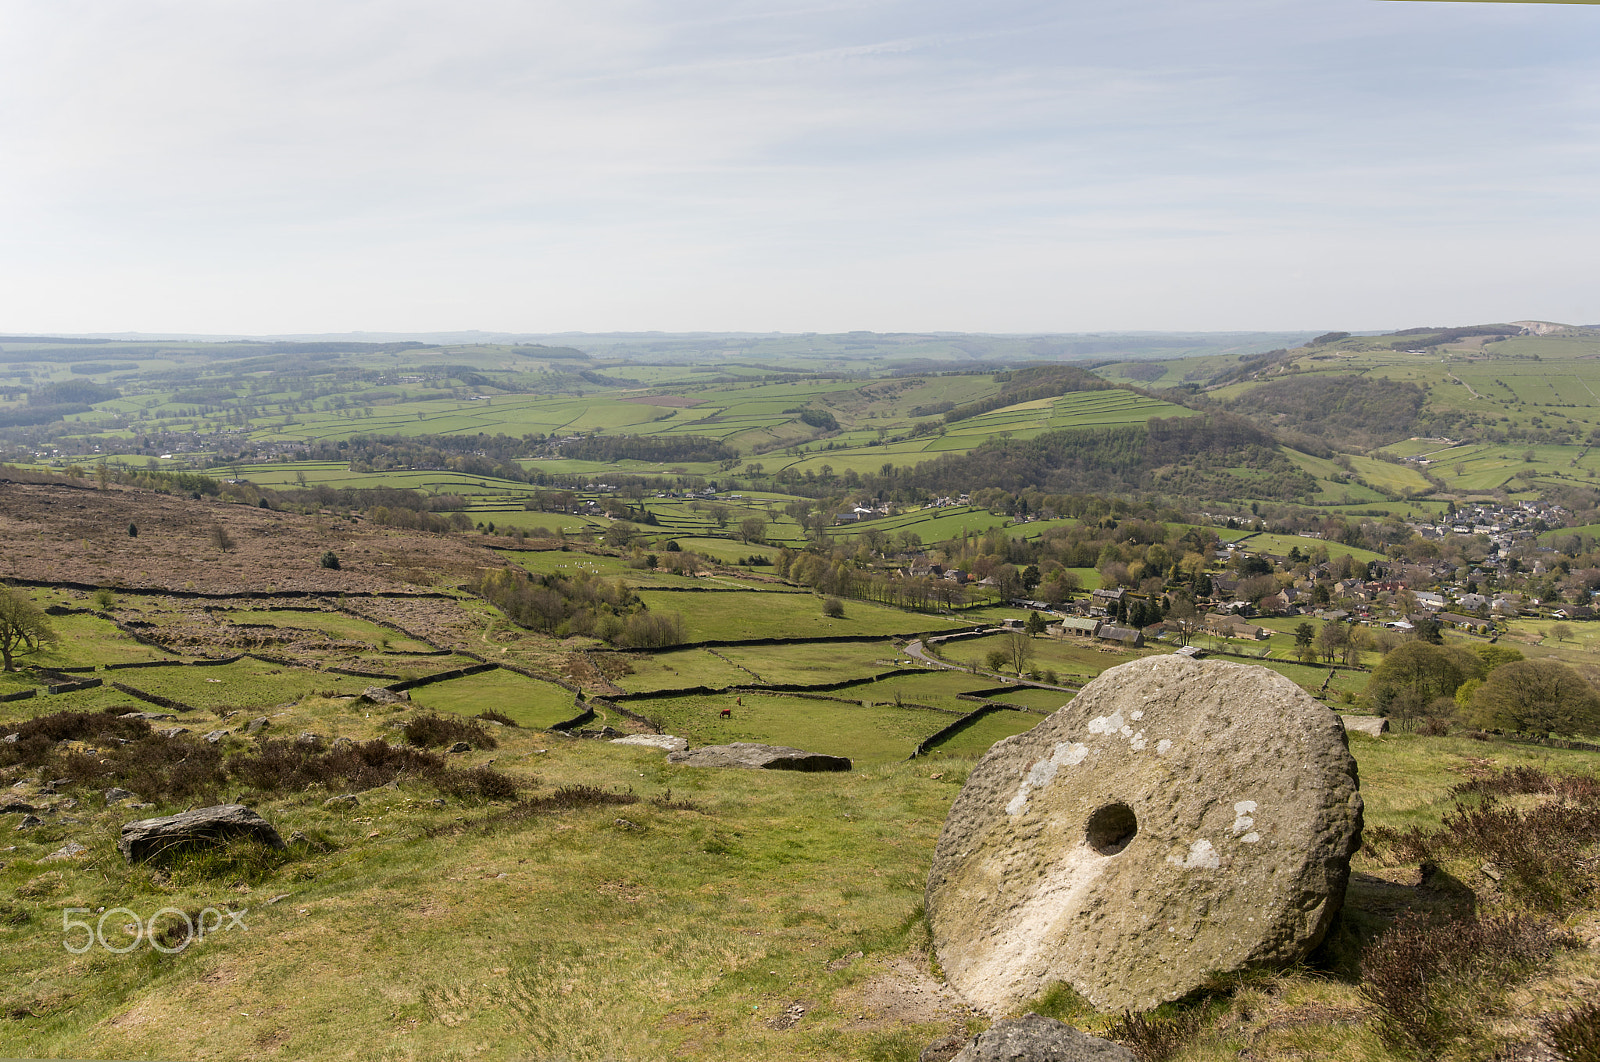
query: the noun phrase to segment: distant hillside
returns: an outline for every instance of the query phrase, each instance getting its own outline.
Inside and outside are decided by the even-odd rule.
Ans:
[[[1245,497],[1296,501],[1318,489],[1316,479],[1297,467],[1274,437],[1243,418],[1226,414],[1150,420],[1146,426],[1049,432],[1028,440],[993,439],[965,454],[950,454],[919,464],[906,475],[912,485],[937,492],[963,491],[975,484],[1015,491],[1030,487],[1053,493],[1123,493],[1223,500]]]
[[[1428,393],[1415,383],[1370,376],[1334,376],[1302,374],[1266,382],[1226,402],[1223,408],[1271,427],[1292,430],[1340,445],[1378,446],[1417,434],[1427,434],[1427,427],[1420,420]]]

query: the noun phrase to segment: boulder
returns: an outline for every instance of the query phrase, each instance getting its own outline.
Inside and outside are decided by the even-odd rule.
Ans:
[[[273,848],[285,848],[284,842],[274,828],[254,811],[242,805],[232,804],[193,810],[176,815],[134,821],[122,825],[118,848],[128,862],[141,862],[172,848],[187,845],[215,845],[237,836],[252,838]]]
[[[169,713],[145,712],[129,712],[118,716],[122,719],[133,719],[149,721],[176,721],[177,715]]]
[[[43,824],[42,820],[35,815],[31,814],[25,814],[14,830],[20,831],[37,827]]]
[[[1138,1057],[1125,1047],[1078,1031],[1059,1021],[1031,1013],[1019,1018],[1000,1021],[972,1039],[951,1057],[951,1062],[1138,1062]]]
[[[925,897],[935,950],[950,983],[970,1004],[992,1013],[1005,1013],[1061,981],[1102,1010],[1147,1010],[1191,992],[1212,975],[1297,962],[1319,942],[1342,903],[1363,816],[1355,766],[1336,715],[1288,680],[1263,667],[1162,655],[1112,667],[1032,731],[998,742],[972,772],[948,815],[935,852]]]
[[[1382,717],[1344,714],[1340,714],[1339,719],[1347,732],[1358,732],[1374,737],[1380,736],[1389,731],[1389,724],[1387,719]]]
[[[104,792],[104,798],[107,805],[114,804],[126,800],[136,800],[137,798],[135,793],[119,787],[112,787]]]
[[[460,754],[472,751],[469,743],[465,741],[457,741],[448,748],[447,752],[451,754]]]
[[[358,807],[360,803],[359,799],[353,794],[341,794],[329,798],[323,801],[322,807],[330,809],[343,810]]]
[[[849,771],[852,765],[848,758],[815,753],[795,748],[738,742],[730,744],[669,753],[668,762],[685,766],[791,770],[807,772]]]
[[[664,734],[637,734],[613,739],[612,743],[625,745],[655,748],[671,753],[685,750],[688,745],[687,740],[681,737]]]
[[[255,735],[271,726],[269,718],[264,717],[260,717],[250,721],[243,727],[244,734]]]
[[[404,691],[392,691],[380,686],[372,686],[365,689],[361,695],[361,699],[377,704],[396,704],[410,701],[409,694]]]
[[[226,729],[219,729],[208,732],[204,735],[203,740],[213,745],[218,744],[227,736],[228,732]]]
[[[3,743],[15,744],[20,741],[20,733],[11,733],[0,739]]]

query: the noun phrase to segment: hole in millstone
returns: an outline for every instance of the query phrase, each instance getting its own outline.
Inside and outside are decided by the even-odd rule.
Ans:
[[[1121,852],[1136,835],[1138,827],[1137,819],[1132,809],[1124,803],[1114,803],[1098,809],[1090,816],[1086,828],[1086,840],[1089,846],[1102,855],[1110,856]]]

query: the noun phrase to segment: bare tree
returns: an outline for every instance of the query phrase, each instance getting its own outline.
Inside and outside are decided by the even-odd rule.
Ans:
[[[1007,635],[1007,642],[1005,649],[1008,661],[1020,677],[1028,662],[1032,659],[1034,651],[1033,641],[1025,632],[1013,631]]]

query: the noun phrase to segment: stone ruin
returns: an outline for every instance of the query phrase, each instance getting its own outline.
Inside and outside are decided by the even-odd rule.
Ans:
[[[1341,906],[1363,819],[1356,769],[1339,717],[1290,681],[1263,667],[1157,655],[1109,669],[1039,727],[996,744],[973,771],[946,819],[926,888],[935,950],[950,984],[971,1004],[996,1016],[1014,1010],[1061,981],[1102,1011],[1143,1010],[1183,997],[1211,977],[1251,967],[1291,965],[1318,944]]]

